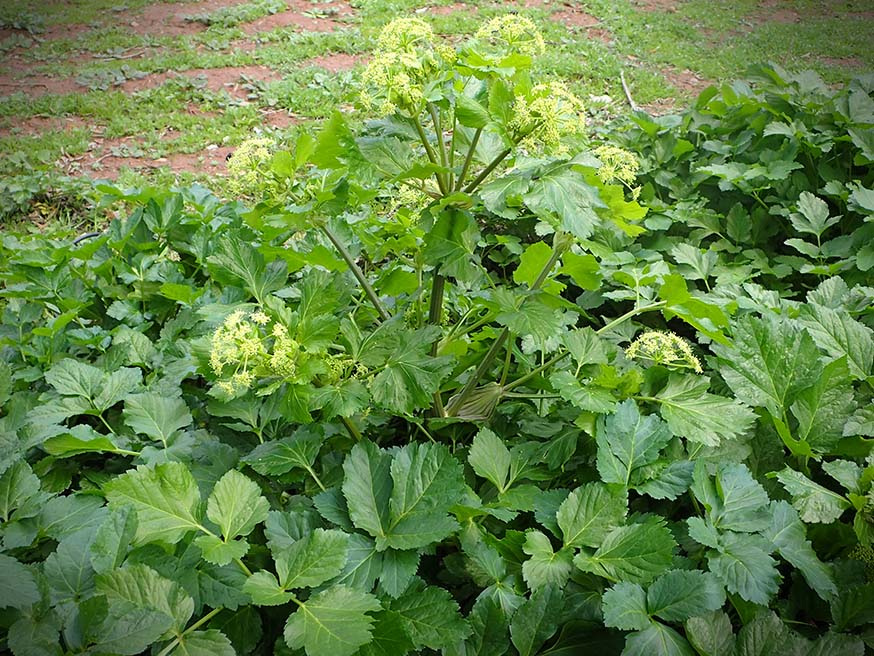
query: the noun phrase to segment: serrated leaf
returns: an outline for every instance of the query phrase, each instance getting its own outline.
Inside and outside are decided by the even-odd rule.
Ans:
[[[767,605],[778,589],[781,577],[776,567],[776,562],[768,553],[770,544],[759,535],[743,534],[727,532],[720,536],[719,553],[709,554],[709,568],[722,582],[729,591],[738,594],[744,599],[756,604]]]
[[[26,608],[38,602],[41,596],[33,574],[26,566],[9,556],[0,553],[0,608],[14,608],[21,609]]]
[[[358,651],[358,656],[405,656],[414,648],[411,640],[405,631],[400,616],[387,611],[383,611],[375,614],[375,623],[372,633],[372,640]]]
[[[799,391],[813,384],[819,375],[821,369],[818,350],[807,332],[793,321],[771,315],[758,318],[749,315],[739,318],[733,325],[734,347],[714,345],[713,349],[720,358],[720,372],[739,399],[750,406],[764,407],[773,415],[779,417]]]
[[[688,461],[679,460],[670,462],[667,466],[650,468],[649,477],[644,483],[636,485],[635,490],[656,499],[675,499],[687,491],[693,479],[694,463]]]
[[[659,519],[649,518],[643,522],[617,528],[610,532],[595,553],[591,555],[585,552],[578,553],[574,560],[574,564],[583,571],[590,572],[614,580],[625,580],[638,583],[647,583],[669,568],[671,564],[676,544],[670,532]]]
[[[81,530],[94,531],[103,521],[108,513],[104,505],[103,500],[97,497],[80,494],[73,494],[65,496],[54,497],[42,506],[38,519],[39,527],[42,534],[59,541],[71,534]]]
[[[372,539],[354,532],[349,538],[346,563],[335,582],[367,592],[371,591],[382,570],[383,552],[377,551],[375,543]]]
[[[133,656],[144,651],[170,629],[173,621],[171,617],[162,612],[150,609],[121,605],[117,608],[112,608],[97,633],[99,637],[91,648],[93,653],[126,656]]]
[[[207,517],[221,528],[225,541],[229,541],[239,536],[246,536],[260,523],[266,520],[270,504],[261,494],[261,488],[252,480],[235,470],[228,470],[216,484],[207,502]]]
[[[268,476],[278,476],[286,473],[296,468],[310,470],[318,454],[324,439],[319,431],[304,427],[296,431],[292,436],[278,440],[269,441],[259,445],[253,451],[243,458],[242,462],[248,464],[259,473]]]
[[[686,637],[697,652],[703,656],[733,656],[735,640],[730,619],[724,612],[718,610],[713,612],[693,617],[686,621],[685,626]]]
[[[219,630],[211,629],[204,631],[195,631],[186,633],[180,637],[177,647],[170,653],[174,656],[236,656],[236,651],[228,638]]]
[[[874,623],[874,583],[866,583],[840,591],[839,595],[831,599],[831,614],[838,631],[843,631],[847,629]]]
[[[545,265],[549,262],[553,254],[553,248],[543,241],[539,241],[529,245],[522,253],[519,257],[519,264],[513,273],[513,281],[520,285],[524,283],[530,288],[533,288],[535,282],[538,278]],[[553,282],[553,285],[558,284]]]
[[[556,514],[556,520],[562,532],[565,547],[578,547],[582,546],[597,547],[611,531],[623,524],[627,513],[627,496],[624,490],[599,483],[588,483],[574,490],[561,504]]]
[[[640,585],[626,582],[620,582],[604,592],[602,599],[602,608],[605,626],[626,630],[642,630],[647,628],[651,623],[647,606],[647,593]]]
[[[286,591],[284,587],[280,585],[276,578],[272,573],[262,570],[255,573],[248,577],[242,587],[243,592],[250,596],[253,604],[260,606],[266,606],[283,605],[292,599],[294,595]]]
[[[392,490],[391,468],[392,456],[369,441],[362,441],[354,446],[344,461],[343,468],[345,474],[342,490],[348,506],[349,516],[357,528],[367,531],[373,537],[384,536],[389,526],[388,511],[389,500]]]
[[[302,537],[286,549],[274,554],[279,581],[285,589],[292,589],[317,586],[338,575],[346,563],[348,543],[348,535],[340,531],[317,528],[313,532]]]
[[[279,259],[267,264],[263,255],[249,244],[235,237],[226,235],[218,239],[214,246],[214,253],[207,258],[212,275],[220,282],[239,286],[247,289],[262,306],[270,294],[283,286],[288,276],[287,267],[284,261]]]
[[[361,381],[346,378],[335,385],[329,385],[316,389],[312,397],[314,408],[320,408],[323,419],[328,420],[338,416],[347,418],[365,410],[370,400],[370,393]]]
[[[607,207],[600,198],[597,189],[587,183],[581,174],[567,166],[556,166],[535,180],[529,190],[523,195],[523,199],[528,208],[540,218],[549,223],[557,230],[563,230],[582,240],[589,238],[600,221],[596,209]]]
[[[626,648],[622,651],[623,656],[695,656],[695,653],[685,638],[671,628],[656,622],[649,626],[646,630],[631,634],[626,639]]]
[[[504,492],[510,468],[510,453],[501,438],[484,426],[473,438],[468,457],[468,461],[478,475],[489,480],[500,492]]]
[[[201,550],[203,559],[211,563],[222,566],[231,563],[233,560],[242,558],[248,552],[249,546],[247,540],[235,540],[225,541],[218,537],[213,535],[200,535],[193,541]]]
[[[79,600],[89,597],[94,589],[95,574],[90,562],[90,549],[94,535],[84,531],[73,534],[60,542],[56,550],[45,559],[43,569],[52,590],[52,603],[61,608],[75,603]]]
[[[838,592],[830,570],[817,556],[810,543],[806,538],[805,528],[794,508],[784,501],[778,501],[771,504],[772,521],[762,535],[776,547],[779,554],[800,571],[809,585],[823,599],[827,601]]]
[[[777,473],[777,478],[792,497],[792,506],[797,510],[802,521],[809,523],[830,523],[838,519],[851,504],[846,498],[816,483],[805,476],[789,467],[785,468]]]
[[[825,201],[806,191],[802,191],[797,204],[799,212],[790,214],[789,218],[794,228],[799,232],[821,236],[826,229],[840,220],[841,216],[829,217],[829,208]]]
[[[82,398],[92,402],[100,393],[105,375],[101,369],[71,358],[66,358],[57,363],[45,373],[45,380],[50,385],[60,394],[64,396],[73,396]]]
[[[419,567],[420,554],[414,550],[402,551],[389,549],[381,554],[382,567],[379,573],[380,589],[386,592],[390,597],[397,598],[406,591],[413,579]]]
[[[304,648],[308,656],[323,656],[328,653],[334,656],[351,656],[362,646],[370,642],[373,620],[367,613],[380,610],[381,606],[378,600],[371,595],[343,586],[336,585],[313,596],[299,605],[298,610],[289,617],[284,630],[284,638],[289,647],[296,649]]]
[[[412,641],[414,647],[418,649],[426,647],[436,650],[443,649],[457,641],[465,639],[470,633],[470,629],[460,613],[458,604],[446,590],[433,586],[426,586],[423,582],[419,581],[412,585],[408,591],[399,598],[391,603],[389,612],[397,616],[405,631]]]
[[[597,467],[603,481],[607,483],[616,483],[629,487],[635,484],[637,470],[652,463],[657,459],[659,452],[670,440],[672,436],[668,426],[655,415],[641,416],[634,400],[628,399],[619,405],[614,415],[599,418],[596,433],[596,441],[598,446]]]
[[[842,357],[825,366],[820,376],[814,384],[798,394],[790,409],[799,423],[795,436],[798,439],[806,441],[816,453],[829,453],[842,437],[845,423],[856,407],[851,380],[846,365],[846,360]]]
[[[200,528],[199,514],[200,494],[195,480],[184,464],[172,462],[148,466],[141,465],[104,484],[104,491],[111,510],[127,505],[132,506],[137,514],[136,544],[161,541],[173,544],[177,543],[189,532]]]
[[[660,405],[660,411],[672,433],[698,443],[710,446],[717,446],[721,440],[737,439],[750,429],[757,417],[753,411],[731,399],[708,393],[709,379],[705,377],[672,375],[664,388],[654,398]]]
[[[722,607],[725,601],[725,592],[720,582],[711,574],[696,570],[673,570],[666,573],[654,581],[647,591],[647,608],[649,613],[669,622],[682,622],[703,612],[714,611]]]
[[[440,267],[440,274],[468,283],[474,282],[481,275],[475,250],[480,237],[480,232],[476,222],[468,212],[453,210],[444,210],[438,217],[425,239],[423,254],[426,264]]]
[[[559,587],[554,585],[548,585],[532,593],[531,597],[522,604],[514,614],[510,626],[511,641],[521,656],[532,656],[537,653],[546,641],[553,636],[558,628],[562,605],[563,595]]]
[[[127,555],[128,550],[135,537],[137,528],[137,517],[136,512],[131,506],[123,506],[109,513],[96,533],[91,548],[91,563],[94,570],[98,573],[105,573],[120,566]]]
[[[577,286],[582,289],[592,291],[596,290],[600,287],[602,279],[600,272],[600,266],[597,260],[593,255],[586,253],[579,255],[572,252],[567,252],[562,257],[562,265],[558,272],[569,276]]]
[[[36,515],[38,511],[38,504],[28,504],[32,500],[36,501],[41,498],[40,493],[40,481],[26,461],[20,460],[7,469],[0,477],[0,518],[4,522],[8,521],[14,511],[26,505],[33,505],[32,509],[24,514],[28,516]]]
[[[176,432],[190,425],[192,421],[192,417],[185,402],[180,398],[169,398],[153,392],[127,396],[123,413],[125,422],[131,429],[137,433],[145,435],[151,439],[161,441],[166,448]]]
[[[701,462],[695,469],[692,490],[708,511],[708,517],[715,528],[750,533],[762,530],[769,524],[770,516],[768,505],[770,500],[765,490],[753,477],[745,465],[732,463],[721,466],[712,479],[706,474],[706,469]]]
[[[565,586],[572,571],[572,550],[564,549],[554,552],[548,537],[540,531],[535,530],[527,532],[523,551],[531,557],[522,563],[522,575],[531,590],[537,590],[552,585],[560,588]]]
[[[606,413],[613,412],[617,406],[615,397],[610,390],[589,383],[585,384],[580,382],[571,371],[557,371],[550,375],[549,382],[562,398],[581,410],[589,412]]]

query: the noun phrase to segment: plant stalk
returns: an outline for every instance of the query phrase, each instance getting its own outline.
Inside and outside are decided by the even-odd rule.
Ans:
[[[467,176],[481,135],[483,130],[482,128],[477,128],[472,138],[462,169],[456,182],[454,188],[455,191],[460,191]]]
[[[388,321],[391,317],[385,309],[379,299],[375,291],[349,252],[338,238],[332,232],[326,225],[321,225],[322,230],[340,254],[352,271],[371,303],[376,309],[379,316],[382,321]]]
[[[436,154],[428,139],[423,127],[418,117],[418,116],[412,118],[414,125],[427,154],[428,158],[433,165],[439,166]],[[441,175],[434,174],[441,192],[445,196],[448,192],[445,186],[444,181]]]
[[[600,334],[606,332],[628,319],[639,314],[652,310],[659,309],[668,305],[663,301],[652,303],[652,304],[633,309],[629,311],[617,318],[609,322],[602,327],[596,330],[596,334]]]
[[[497,155],[486,167],[463,191],[466,193],[472,192],[512,151],[510,149],[506,149]]]
[[[449,163],[444,140],[442,128],[442,124],[439,113],[436,107],[433,103],[428,103],[428,108],[431,116],[437,142],[439,147],[438,151],[441,165],[448,169]],[[448,178],[448,172],[439,176],[443,178],[443,188],[446,190],[445,194],[452,190]]]
[[[179,644],[183,636],[194,631],[206,623],[223,610],[222,608],[218,608],[212,610],[186,629],[180,635],[175,638],[163,649],[158,654],[158,656],[166,656],[172,652]]]

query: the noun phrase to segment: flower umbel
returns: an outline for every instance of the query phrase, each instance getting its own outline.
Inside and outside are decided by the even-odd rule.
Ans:
[[[526,17],[513,14],[508,14],[491,19],[477,31],[475,38],[491,49],[502,55],[518,54],[533,56],[542,55],[545,51],[545,43],[542,35],[534,23]]]
[[[604,184],[619,182],[630,187],[634,182],[641,164],[634,154],[621,148],[609,145],[605,145],[595,149],[594,153],[601,162],[601,166],[598,170],[597,175]]]
[[[227,163],[229,189],[233,195],[255,195],[263,185],[266,169],[273,155],[272,150],[275,144],[271,139],[261,138],[255,138],[243,142],[233,153]]]
[[[519,143],[529,149],[541,144],[548,150],[560,154],[566,150],[566,146],[562,143],[564,136],[583,134],[585,127],[585,119],[583,103],[560,82],[553,82],[534,86],[529,93],[516,99],[513,109],[514,115],[510,122],[510,127]]]
[[[647,360],[670,368],[683,369],[690,369],[700,374],[703,370],[699,360],[693,353],[687,341],[672,332],[646,331],[639,336],[625,351],[626,356],[631,359]]]
[[[383,28],[378,38],[377,43],[379,49],[389,52],[413,52],[416,48],[433,46],[434,36],[432,29],[426,22],[417,18],[399,18],[392,21]]]

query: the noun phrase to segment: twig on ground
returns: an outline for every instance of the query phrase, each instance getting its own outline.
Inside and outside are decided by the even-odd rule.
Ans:
[[[624,75],[624,71],[620,70],[620,78],[623,90],[625,94],[628,103],[632,110],[637,111],[639,108],[633,99],[628,85]]]

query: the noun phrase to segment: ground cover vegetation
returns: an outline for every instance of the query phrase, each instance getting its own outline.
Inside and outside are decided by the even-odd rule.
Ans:
[[[791,74],[776,66],[758,67],[746,81],[707,89],[685,113],[658,118],[641,112],[609,130],[590,128],[580,95],[533,68],[546,45],[535,23],[515,15],[483,21],[470,38],[448,42],[417,18],[396,20],[374,37],[376,50],[360,74],[361,122],[338,111],[285,147],[268,137],[247,141],[228,161],[230,203],[202,186],[98,187],[103,203],[126,208],[104,231],[81,240],[36,234],[3,235],[0,391],[0,627],[13,654],[494,654],[763,655],[861,655],[874,646],[874,457],[874,170],[874,103],[870,76],[833,89],[814,73]]]

